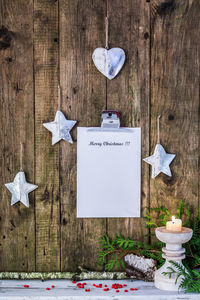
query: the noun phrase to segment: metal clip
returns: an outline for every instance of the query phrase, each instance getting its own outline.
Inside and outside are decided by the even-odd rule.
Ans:
[[[120,124],[119,113],[118,111],[110,110],[105,110],[102,112],[101,119],[101,128],[120,128]]]

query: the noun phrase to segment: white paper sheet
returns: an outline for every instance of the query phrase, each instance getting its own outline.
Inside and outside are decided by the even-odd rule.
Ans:
[[[119,217],[140,217],[141,177],[141,128],[131,128],[112,130],[103,130],[99,128],[78,127],[77,148],[77,218]]]

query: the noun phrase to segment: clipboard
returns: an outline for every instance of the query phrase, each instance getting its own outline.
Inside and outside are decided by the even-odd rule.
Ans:
[[[102,116],[101,127],[78,127],[77,144],[77,218],[101,218],[140,217],[141,183],[141,128],[132,128],[120,127],[120,121],[118,111],[108,110],[110,111],[103,111]]]

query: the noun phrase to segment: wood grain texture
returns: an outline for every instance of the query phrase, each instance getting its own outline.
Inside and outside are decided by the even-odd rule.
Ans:
[[[23,168],[26,174],[26,180],[34,184],[34,116],[33,65],[33,46],[32,42],[33,36],[32,27],[32,0],[20,0],[18,1],[1,1],[0,4],[0,101],[0,117],[1,121],[0,126],[0,192],[1,196],[0,207],[0,267],[1,271],[28,271],[35,270],[35,234],[34,211],[34,192],[29,193],[30,207],[26,208],[21,202],[11,207],[11,194],[3,184],[13,181],[16,173],[20,171],[20,141],[25,144],[23,162]]]
[[[156,206],[159,204],[167,206],[172,214],[176,211],[177,205],[181,198],[194,212],[198,206],[198,180],[199,134],[198,130],[199,118],[199,70],[200,64],[199,49],[199,40],[200,28],[199,24],[200,12],[200,1],[179,0],[177,1],[152,1],[152,30],[151,67],[152,71],[151,90],[152,95],[151,104],[151,153],[153,152],[156,142],[156,119],[159,114],[162,116],[160,120],[161,139],[161,143],[165,148],[168,153],[175,153],[176,157],[170,166],[172,173],[172,178],[161,173],[155,180],[151,179],[150,189],[151,191],[151,207]]]
[[[107,80],[107,103],[108,109],[117,109],[121,114],[121,126],[142,127],[142,157],[148,156],[149,150],[149,68],[150,64],[149,57],[149,40],[150,35],[149,28],[149,3],[143,0],[139,1],[126,0],[122,1],[118,0],[114,1],[109,0],[108,3],[109,33],[109,48],[116,47],[120,47],[125,50],[126,56],[126,60],[125,65],[117,77],[112,81]],[[117,218],[115,219],[108,219],[108,233],[111,237],[117,232],[134,239],[145,240],[145,230],[143,218]],[[141,209],[142,216],[145,208],[149,206],[149,167],[142,163],[142,181],[141,192],[142,196]]]
[[[35,83],[35,120],[36,164],[36,183],[39,187],[36,196],[36,271],[60,271],[60,210],[59,187],[59,144],[51,146],[51,134],[42,124],[45,122],[53,121],[58,107],[58,81],[57,77],[58,67],[58,2],[45,0],[34,0],[34,61]]]
[[[58,82],[60,81],[62,93],[61,109],[68,119],[78,120],[78,126],[100,126],[101,110],[106,108],[120,110],[121,126],[140,126],[142,130],[142,158],[149,156],[153,151],[156,144],[156,118],[161,113],[161,142],[168,153],[175,153],[176,157],[171,165],[172,177],[161,174],[155,179],[150,179],[151,166],[142,161],[142,216],[146,207],[165,205],[173,214],[181,198],[195,212],[199,199],[199,93],[200,47],[199,36],[200,0],[153,0],[149,2],[145,0],[93,0],[1,0],[0,5],[0,87],[0,179],[0,271],[77,271],[79,265],[94,270],[101,269],[96,263],[98,247],[98,238],[106,232],[111,236],[121,233],[134,239],[145,240],[146,231],[142,218],[92,219],[76,219],[76,127],[72,131],[74,145],[62,141],[52,147],[51,142],[51,133],[41,124],[53,120],[58,107]],[[127,59],[123,68],[114,80],[108,80],[95,68],[91,57],[95,48],[105,46],[105,18],[107,14],[109,18],[109,47],[120,47],[125,50]],[[19,171],[20,159],[20,140],[25,144],[24,169],[28,181],[36,184],[40,187],[30,195],[30,209],[20,204],[10,206],[11,195],[3,184],[13,181],[15,174]]]
[[[101,111],[106,107],[106,82],[105,77],[98,72],[92,62],[92,53],[96,47],[104,46],[105,34],[104,19],[106,11],[106,2],[85,0],[67,1],[62,0],[60,3],[60,70],[61,86],[63,91],[62,110],[68,118],[78,120],[78,126],[100,126]],[[99,237],[105,233],[106,229],[106,219],[76,219],[76,212],[76,130],[73,130],[74,144],[71,145],[65,142],[61,143],[60,164],[61,211],[61,259],[62,271],[68,270],[71,271],[77,270],[78,265],[93,269],[99,269],[96,263],[98,242]]]

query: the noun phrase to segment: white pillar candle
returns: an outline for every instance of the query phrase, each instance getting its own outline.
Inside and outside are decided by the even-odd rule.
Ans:
[[[170,231],[177,231],[175,232],[180,231],[182,230],[182,220],[180,219],[176,219],[173,215],[172,217],[172,221],[168,221],[166,224],[166,229]]]

